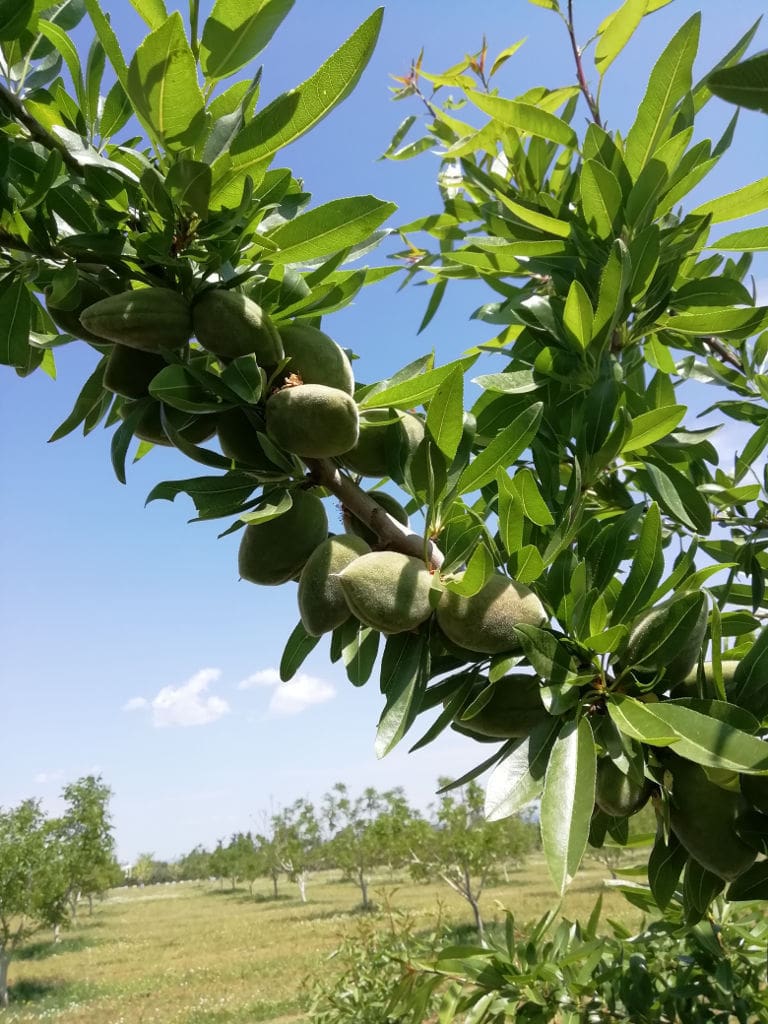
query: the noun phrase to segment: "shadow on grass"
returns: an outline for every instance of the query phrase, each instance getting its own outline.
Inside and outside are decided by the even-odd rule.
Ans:
[[[185,1019],[184,1024],[256,1024],[299,1013],[303,1007],[301,1001],[295,999],[275,1002],[256,1002],[249,1005],[232,1009],[196,1009]],[[303,1017],[295,1016],[297,1021],[305,1019]]]
[[[76,935],[68,935],[56,942],[52,940],[41,940],[27,944],[17,951],[13,960],[24,961],[41,961],[56,955],[79,952],[97,945],[98,941],[81,934]]]
[[[91,986],[54,979],[41,979],[29,978],[12,982],[9,987],[10,1007],[35,1004],[40,1009],[61,1009],[75,1002],[80,1003],[85,1002],[95,997],[98,991]]]

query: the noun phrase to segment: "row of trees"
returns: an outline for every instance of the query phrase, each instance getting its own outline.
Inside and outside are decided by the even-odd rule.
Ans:
[[[132,880],[142,883],[215,877],[229,880],[233,888],[244,881],[252,891],[257,878],[270,878],[276,899],[281,877],[297,885],[301,901],[307,901],[307,884],[312,871],[336,867],[360,888],[362,906],[370,907],[369,888],[372,871],[384,867],[390,870],[408,868],[416,879],[441,878],[470,904],[479,933],[484,929],[478,900],[490,876],[517,863],[538,844],[535,824],[518,816],[495,822],[486,821],[483,813],[484,793],[476,781],[442,795],[426,816],[411,806],[401,788],[380,792],[370,787],[354,798],[344,783],[336,783],[317,806],[303,798],[265,819],[261,830],[234,833],[228,840],[221,840],[212,852],[198,846],[171,865],[157,860],[150,854],[142,854],[131,869]]]
[[[110,791],[99,776],[87,775],[66,786],[62,793],[66,809],[57,817],[45,815],[39,801],[29,799],[8,810],[0,808],[0,1006],[8,1006],[8,973],[10,962],[21,943],[43,927],[53,928],[56,938],[61,927],[76,922],[80,901],[87,898],[91,912],[94,899],[120,880],[121,874],[115,858],[112,825],[109,813]]]

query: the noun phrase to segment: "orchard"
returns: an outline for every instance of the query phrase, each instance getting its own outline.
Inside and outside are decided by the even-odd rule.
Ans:
[[[662,910],[679,891],[689,925],[704,917],[722,892],[729,901],[768,899],[768,606],[765,599],[768,549],[768,308],[759,304],[750,276],[752,257],[768,250],[768,226],[730,231],[721,224],[768,209],[766,177],[694,205],[687,200],[728,149],[739,125],[734,103],[768,112],[768,56],[746,57],[757,24],[699,81],[692,80],[702,15],[694,14],[652,56],[646,91],[633,123],[609,129],[600,113],[603,88],[619,87],[609,72],[642,20],[667,4],[662,0],[629,0],[579,42],[573,0],[531,0],[542,12],[542,31],[567,33],[574,63],[554,71],[564,82],[505,99],[493,82],[517,47],[492,55],[487,46],[442,73],[427,72],[420,57],[397,83],[396,97],[414,104],[386,153],[401,160],[440,152],[440,207],[388,234],[394,205],[366,194],[312,206],[300,176],[275,164],[282,149],[315,126],[354,89],[375,47],[384,11],[375,10],[307,80],[262,108],[250,67],[292,6],[290,0],[216,0],[207,20],[191,0],[187,19],[160,0],[132,0],[149,33],[130,59],[97,0],[0,0],[4,84],[0,84],[0,361],[21,376],[51,372],[69,344],[92,346],[97,362],[54,438],[107,425],[115,474],[124,483],[129,447],[172,446],[196,468],[186,478],[157,484],[149,500],[190,496],[201,520],[221,519],[240,539],[236,575],[261,588],[297,585],[297,625],[286,641],[280,673],[289,680],[324,636],[355,687],[376,675],[384,698],[375,747],[381,757],[407,736],[421,747],[449,728],[479,743],[477,769],[452,783],[459,787],[487,773],[485,814],[499,820],[540,799],[541,841],[555,892],[564,893],[588,848],[628,841],[630,818],[651,801],[658,830],[646,864],[650,895]],[[467,281],[488,285],[488,301],[472,315],[489,326],[491,340],[444,365],[429,355],[370,382],[364,360],[334,341],[333,313],[394,273],[427,281],[430,297],[421,327],[435,317],[446,290]],[[683,397],[751,430],[733,465],[720,464],[716,429],[699,429]],[[714,141],[695,137],[701,111],[712,103],[722,113],[722,135]],[[87,17],[94,38],[84,61],[68,35]],[[387,266],[360,264],[399,238]],[[329,534],[328,509],[343,507],[344,533]],[[467,409],[466,380],[483,390]]]

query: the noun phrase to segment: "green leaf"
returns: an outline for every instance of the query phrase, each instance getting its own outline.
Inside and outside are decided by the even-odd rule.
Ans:
[[[664,566],[660,512],[657,503],[652,503],[646,514],[632,559],[629,573],[621,589],[612,613],[611,624],[616,625],[628,621],[644,607],[657,586],[662,574]]]
[[[284,683],[292,679],[307,657],[322,638],[313,636],[307,633],[302,623],[300,621],[292,632],[286,644],[279,667],[280,678]]]
[[[648,877],[651,890],[657,903],[662,910],[668,906],[675,892],[679,880],[688,858],[688,854],[673,832],[669,832],[668,843],[662,835],[658,835],[648,860]]]
[[[540,813],[542,844],[549,871],[558,892],[562,895],[575,875],[587,846],[591,816],[594,806],[596,770],[595,745],[591,728],[583,717],[578,723],[573,721],[565,723],[555,740],[547,766]]]
[[[290,491],[279,491],[271,493],[269,498],[261,502],[257,511],[245,513],[240,516],[241,521],[247,524],[262,524],[275,519],[288,512],[294,504]]]
[[[517,742],[493,771],[486,786],[485,807],[485,817],[492,822],[515,815],[533,800],[538,798],[543,790],[544,778],[552,746],[561,726],[560,720],[554,718],[535,727],[528,737]]]
[[[395,204],[383,201],[371,195],[332,200],[288,221],[264,236],[279,247],[279,252],[272,253],[272,260],[277,263],[302,263],[330,254],[365,241],[396,209]]]
[[[525,624],[519,624],[513,627],[526,657],[538,675],[549,684],[556,685],[570,684],[578,680],[578,665],[561,641],[549,630]]]
[[[361,409],[389,407],[410,409],[431,399],[445,380],[453,374],[457,368],[465,372],[476,360],[478,356],[471,356],[434,369],[428,369],[413,377],[394,383],[380,391],[372,390],[359,404]]]
[[[138,48],[129,66],[125,85],[137,115],[148,129],[151,135],[167,150],[180,150],[195,145],[203,129],[205,109],[204,99],[198,83],[196,62],[186,37],[180,12],[176,11],[159,28],[149,34]]]
[[[760,212],[768,208],[768,177],[764,177],[735,191],[704,203],[691,212],[691,216],[710,216],[712,223],[717,223],[736,219]]]
[[[716,71],[707,79],[707,85],[714,94],[727,101],[754,110],[759,110],[768,113],[768,52],[762,52],[736,65]]]
[[[80,106],[85,112],[86,102],[83,80],[82,70],[77,47],[68,33],[56,24],[41,19],[38,23],[38,31],[53,44],[64,59],[69,70]]]
[[[592,324],[594,313],[586,288],[575,278],[571,283],[566,302],[563,317],[563,326],[569,338],[577,347],[581,351],[586,351],[592,338]]]
[[[682,757],[707,767],[747,773],[768,772],[768,743],[723,721],[672,701],[665,701],[644,706],[659,723],[659,727],[674,737],[674,751]]]
[[[130,0],[131,4],[152,31],[159,28],[168,17],[164,0]]]
[[[32,302],[30,293],[24,280],[19,275],[0,295],[0,364],[23,369],[27,365],[28,353],[28,343],[32,313]]]
[[[757,252],[768,251],[768,227],[755,227],[727,235],[708,244],[706,248],[726,251],[747,252]]]
[[[678,31],[669,43],[652,70],[645,95],[640,105],[636,119],[627,136],[626,147],[626,164],[635,181],[663,139],[665,128],[678,102],[690,91],[692,83],[692,68],[698,47],[701,15],[697,12]]]
[[[647,490],[671,516],[695,532],[708,534],[711,528],[712,520],[710,509],[705,499],[690,479],[682,473],[665,463],[663,468],[646,461],[644,467],[648,478],[645,486]]]
[[[763,860],[754,864],[737,878],[729,887],[726,893],[726,899],[733,902],[744,901],[763,901],[768,900],[768,860]]]
[[[34,0],[0,0],[0,41],[10,41],[19,38],[22,34],[33,14],[35,4]]]
[[[131,410],[112,435],[110,446],[110,455],[113,468],[118,481],[126,485],[125,459],[136,428],[145,410],[147,399],[140,402]]]
[[[342,639],[341,656],[346,669],[348,679],[354,686],[362,686],[369,680],[377,658],[380,634],[369,627],[365,627],[352,617],[342,626]]]
[[[418,711],[420,696],[426,687],[428,670],[428,649],[425,636],[409,633],[387,637],[381,668],[381,687],[386,696],[386,706],[378,724],[374,747],[377,758],[385,756],[405,734],[415,718]]]
[[[623,314],[626,294],[632,275],[632,267],[627,247],[622,240],[617,239],[614,243],[600,278],[597,307],[592,328],[593,340],[604,345],[610,338],[616,326]]]
[[[561,238],[569,238],[571,231],[571,227],[568,221],[561,220],[532,209],[512,200],[502,192],[496,190],[495,194],[502,202],[518,219],[542,232]]]
[[[467,97],[473,104],[500,124],[513,128],[521,132],[550,140],[575,149],[578,140],[575,131],[562,119],[532,103],[505,99],[474,91],[466,92]]]
[[[49,443],[57,440],[67,435],[88,418],[102,403],[105,393],[103,382],[107,359],[104,355],[81,389],[72,411],[62,424],[56,429],[49,439]]]
[[[544,381],[537,381],[531,369],[482,375],[472,379],[472,383],[476,384],[485,390],[505,394],[520,394],[532,392],[544,386]]]
[[[762,631],[746,655],[740,662],[734,674],[733,681],[727,688],[728,700],[749,711],[761,720],[768,717],[768,625]]]
[[[184,412],[197,413],[216,412],[228,407],[220,398],[204,388],[184,365],[168,365],[157,374],[150,383],[149,392],[156,399]]]
[[[543,403],[534,403],[523,411],[506,427],[499,433],[483,451],[478,454],[461,475],[458,485],[458,494],[464,494],[478,489],[496,477],[497,469],[509,467],[525,450],[536,435],[543,411]]]
[[[540,492],[534,475],[530,469],[525,468],[518,471],[513,478],[512,483],[520,507],[525,517],[538,526],[544,527],[554,525],[554,519]]]
[[[145,504],[158,500],[167,500],[173,502],[179,494],[187,494],[194,502],[198,515],[206,519],[230,511],[235,512],[246,502],[256,488],[257,484],[253,477],[248,474],[239,472],[231,472],[223,475],[210,476],[163,482],[155,486],[147,497]]]
[[[307,132],[353,91],[373,52],[382,23],[383,9],[379,7],[351,36],[310,78],[296,88],[279,97],[258,114],[236,137],[230,149],[233,172],[242,173],[255,166],[269,160],[280,150]]]
[[[230,76],[242,68],[263,50],[293,6],[293,0],[216,0],[210,15],[204,24],[200,48],[200,63],[206,79],[211,82]]]
[[[111,26],[108,18],[102,11],[99,0],[84,0],[87,11],[97,35],[114,70],[119,82],[126,94],[130,93],[128,86],[128,69],[117,38]]]
[[[179,206],[193,212],[202,220],[207,218],[212,185],[212,175],[211,168],[207,163],[185,159],[179,159],[171,167],[166,177],[165,188],[169,194]]]
[[[703,307],[691,312],[682,312],[676,315],[661,315],[657,321],[658,330],[668,329],[680,333],[698,335],[721,335],[735,333],[745,337],[758,332],[768,324],[768,307],[751,307],[743,308],[721,307]]]
[[[235,359],[224,369],[221,375],[221,381],[239,398],[247,404],[255,404],[261,398],[263,382],[261,372],[254,354],[246,354]]]
[[[675,405],[654,409],[635,418],[632,422],[632,429],[629,437],[621,449],[622,454],[647,447],[671,433],[682,420],[687,410],[686,406]]]
[[[648,4],[647,0],[625,0],[621,7],[606,20],[608,23],[599,35],[594,57],[595,66],[600,76],[604,76],[610,66],[632,37],[645,14]]]
[[[438,388],[429,404],[426,424],[434,442],[449,461],[454,459],[463,433],[463,387],[464,375],[461,368],[457,368],[443,382]]]
[[[622,190],[618,180],[613,172],[594,159],[584,160],[580,181],[580,191],[582,208],[585,220],[590,229],[600,238],[613,238],[620,224],[623,202]]]

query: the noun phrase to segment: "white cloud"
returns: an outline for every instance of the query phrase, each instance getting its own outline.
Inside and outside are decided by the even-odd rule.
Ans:
[[[280,676],[278,670],[273,668],[260,670],[238,683],[238,689],[244,690],[260,686],[265,686],[274,685],[280,683]]]
[[[334,686],[327,681],[300,672],[290,681],[280,683],[273,694],[269,706],[269,711],[275,715],[293,715],[301,712],[314,705],[323,703],[333,698],[336,693]]]
[[[140,697],[135,697],[130,699],[123,705],[122,710],[125,711],[130,712],[143,709],[148,707],[149,703],[146,698]]]
[[[211,683],[215,682],[221,677],[221,670],[213,668],[204,668],[178,687],[169,686],[163,687],[151,701],[141,697],[132,698],[124,706],[124,710],[130,711],[151,708],[154,727],[158,728],[167,727],[183,727],[209,724],[231,711],[227,701],[219,697],[206,695],[206,691]]]
[[[44,771],[36,774],[34,778],[35,783],[42,784],[46,784],[61,781],[63,778],[63,772],[59,770],[48,772]]]

